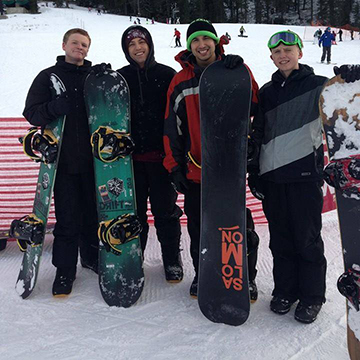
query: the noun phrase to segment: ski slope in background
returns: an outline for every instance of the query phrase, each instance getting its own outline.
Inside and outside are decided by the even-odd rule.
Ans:
[[[163,272],[160,251],[154,228],[150,230],[149,240],[145,255],[145,289],[138,303],[130,309],[109,308],[102,299],[95,274],[79,267],[72,294],[66,299],[54,299],[50,292],[55,273],[51,260],[52,236],[47,236],[38,283],[31,299],[21,300],[14,288],[22,256],[14,242],[9,243],[5,251],[0,253],[0,359],[113,359],[128,360],[147,359],[164,360],[219,359],[314,360],[323,359],[338,360],[347,359],[345,301],[336,288],[336,281],[343,269],[336,211],[323,215],[324,228],[323,235],[328,263],[327,286],[327,301],[316,322],[310,325],[302,325],[293,319],[294,310],[281,317],[269,311],[272,286],[272,259],[268,246],[269,237],[267,225],[256,226],[261,239],[258,266],[259,301],[252,305],[249,319],[243,326],[233,327],[210,323],[201,313],[195,300],[191,299],[188,293],[193,274],[189,252],[189,238],[184,226],[182,242],[185,276],[183,282],[175,285],[166,283]],[[61,9],[41,7],[41,15],[12,15],[6,20],[0,20],[0,117],[21,117],[26,95],[32,81],[41,70],[54,64],[56,56],[62,54],[61,43],[64,32],[73,27],[82,27],[89,31],[92,41],[88,59],[94,63],[109,62],[117,69],[127,64],[120,43],[122,33],[131,23],[127,17],[104,14],[100,16],[83,8]],[[291,29],[303,35],[304,27],[271,25],[245,25],[248,38],[237,37],[240,24],[214,24],[219,36],[227,31],[232,37],[232,41],[225,49],[226,53],[240,54],[251,69],[260,86],[267,82],[276,69],[269,57],[270,53],[266,46],[269,36],[278,30]],[[142,24],[149,29],[154,39],[156,60],[180,70],[180,65],[173,59],[180,49],[171,48],[175,25],[158,24],[147,25],[142,18]],[[360,62],[360,40],[342,42],[332,48],[332,61],[338,64]],[[305,42],[303,62],[313,67],[317,74],[332,77],[332,66],[319,64],[321,49],[310,42]],[[181,42],[184,46],[187,25],[176,25],[182,34]]]

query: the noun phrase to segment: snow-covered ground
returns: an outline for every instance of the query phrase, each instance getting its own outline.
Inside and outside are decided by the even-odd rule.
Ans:
[[[251,308],[250,318],[243,326],[235,327],[211,323],[201,314],[196,301],[190,298],[188,291],[193,275],[189,252],[189,240],[186,228],[183,228],[182,242],[185,277],[181,284],[167,284],[164,277],[159,247],[154,229],[150,229],[150,237],[145,256],[145,271],[146,281],[143,294],[137,304],[129,309],[109,308],[101,298],[95,274],[79,267],[72,294],[68,298],[54,299],[50,292],[56,269],[51,264],[51,236],[47,237],[38,284],[29,300],[21,300],[14,288],[21,260],[21,254],[14,242],[9,243],[5,251],[0,253],[0,359],[132,359],[178,360],[185,359],[279,359],[334,360],[347,359],[345,301],[336,288],[336,281],[343,269],[336,211],[323,215],[323,235],[328,263],[327,284],[327,300],[315,324],[303,325],[294,320],[293,311],[281,317],[269,311],[272,286],[272,259],[268,246],[269,236],[267,226],[256,226],[261,239],[258,266],[259,299]],[[0,117],[20,117],[27,92],[33,79],[41,69],[53,65],[57,55],[62,54],[61,43],[64,32],[73,27],[84,27],[91,35],[92,43],[88,58],[94,63],[110,62],[115,70],[127,64],[120,46],[121,35],[130,22],[128,17],[101,15],[82,9],[57,9],[42,7],[40,15],[11,15],[7,20],[0,20],[1,47],[0,54]],[[269,80],[275,69],[266,46],[269,36],[276,31],[289,28],[303,35],[304,27],[269,25],[245,25],[248,38],[237,38],[239,24],[214,24],[219,35],[227,32],[233,37],[225,52],[240,54],[252,70],[260,86]],[[181,70],[174,59],[179,49],[171,48],[175,25],[159,24],[147,25],[141,20],[154,36],[156,60]],[[340,43],[332,48],[332,60],[338,64],[360,62],[359,40]],[[319,75],[332,76],[332,66],[319,64],[321,48],[306,41],[302,62],[311,65]],[[176,25],[181,32],[184,46],[187,25]]]

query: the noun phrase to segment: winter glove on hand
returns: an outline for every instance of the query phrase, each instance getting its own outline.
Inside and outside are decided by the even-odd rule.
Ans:
[[[253,196],[259,200],[263,201],[265,197],[263,193],[263,185],[261,180],[258,174],[249,174],[248,179],[248,185],[251,192]]]
[[[67,94],[65,92],[64,94],[48,103],[48,110],[51,115],[56,118],[60,116],[66,115],[70,114],[73,108],[72,103]]]
[[[176,191],[177,191],[184,194],[189,188],[189,182],[183,172],[179,170],[172,173],[171,174],[171,181]]]
[[[254,164],[257,160],[259,153],[259,148],[256,142],[250,137],[248,139],[247,158],[247,164],[248,166]]]
[[[110,63],[106,64],[107,63],[100,63],[102,64],[98,64],[91,67],[91,71],[97,76],[100,76],[104,75],[105,72],[112,69],[111,65]]]
[[[353,82],[360,79],[360,65],[343,65],[339,67],[335,66],[333,70],[334,70],[335,75],[339,75],[340,73],[341,78],[345,80],[346,84],[347,83]]]
[[[237,55],[226,55],[224,59],[224,66],[229,69],[232,69],[243,64],[243,59],[241,56]]]

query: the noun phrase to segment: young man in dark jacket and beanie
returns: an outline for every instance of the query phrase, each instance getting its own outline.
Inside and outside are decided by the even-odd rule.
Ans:
[[[278,69],[272,76],[271,80],[259,90],[259,108],[253,122],[252,139],[256,141],[260,148],[258,168],[253,168],[248,178],[249,186],[253,194],[263,201],[263,209],[269,224],[270,240],[270,247],[273,257],[273,270],[274,284],[273,297],[270,303],[270,310],[281,315],[288,313],[295,302],[299,300],[295,313],[295,319],[304,323],[314,322],[325,300],[326,260],[324,254],[324,245],[321,235],[322,222],[321,217],[323,202],[322,184],[323,158],[323,142],[321,118],[319,114],[319,99],[324,85],[328,79],[322,76],[315,75],[311,67],[298,63],[302,56],[303,43],[298,35],[290,31],[281,31],[273,35],[267,44],[271,52],[271,58]],[[359,68],[341,67],[338,71],[349,78],[344,81],[359,79]]]
[[[178,191],[185,194],[185,212],[187,216],[189,233],[191,242],[190,251],[195,272],[195,276],[190,289],[190,296],[197,297],[200,233],[200,215],[201,169],[193,162],[188,160],[187,153],[191,152],[193,158],[199,161],[201,157],[199,99],[198,91],[199,87],[199,81],[202,71],[216,60],[223,60],[226,67],[231,68],[243,65],[243,59],[236,55],[221,56],[222,50],[219,45],[220,40],[213,25],[209,21],[202,19],[197,19],[190,24],[187,31],[187,49],[179,53],[175,58],[183,68],[173,79],[169,88],[165,120],[164,141],[166,156],[163,163],[169,172]],[[257,300],[257,291],[255,281],[258,237],[254,230],[254,225],[250,210],[247,210],[247,227],[249,258],[249,277],[250,293],[252,301]],[[251,115],[256,108],[258,87],[250,71],[252,82],[252,105]]]
[[[164,157],[163,134],[167,89],[176,72],[172,68],[156,62],[154,56],[154,47],[151,35],[146,28],[139,26],[130,26],[122,35],[122,48],[126,57],[130,64],[118,70],[125,77],[130,89],[131,115],[131,133],[135,143],[135,150],[132,155],[134,167],[137,212],[143,227],[140,237],[143,252],[146,246],[149,227],[147,220],[147,201],[150,197],[151,210],[154,216],[156,232],[161,248],[166,280],[170,282],[180,282],[183,277],[183,272],[180,251],[181,228],[179,219],[182,214],[181,209],[176,204],[177,194],[172,185],[167,172],[162,163]]]
[[[43,127],[61,116],[66,115],[65,127],[57,174],[54,189],[56,223],[54,231],[53,258],[52,262],[57,269],[52,291],[54,296],[67,295],[71,293],[73,281],[75,280],[79,245],[82,266],[97,272],[98,256],[98,244],[97,229],[98,225],[95,198],[95,187],[93,165],[93,158],[90,143],[90,136],[83,92],[85,79],[91,68],[91,62],[84,60],[88,53],[91,41],[87,31],[80,29],[72,29],[64,34],[62,47],[65,52],[65,56],[58,56],[55,65],[40,72],[33,82],[28,93],[23,116],[33,125]],[[66,92],[58,98],[51,95],[50,77],[53,72],[61,79],[65,86]]]

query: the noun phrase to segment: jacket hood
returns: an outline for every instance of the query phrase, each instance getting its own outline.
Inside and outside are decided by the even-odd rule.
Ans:
[[[148,47],[149,45],[149,54],[146,60],[145,65],[145,69],[146,69],[150,66],[155,63],[154,52],[154,46],[152,38],[150,32],[145,28],[139,25],[135,25],[128,27],[123,33],[121,42],[123,51],[127,60],[130,64],[132,67],[139,68],[139,65],[130,57],[128,49],[125,40],[129,31],[137,29],[147,34],[147,36],[149,40]]]

